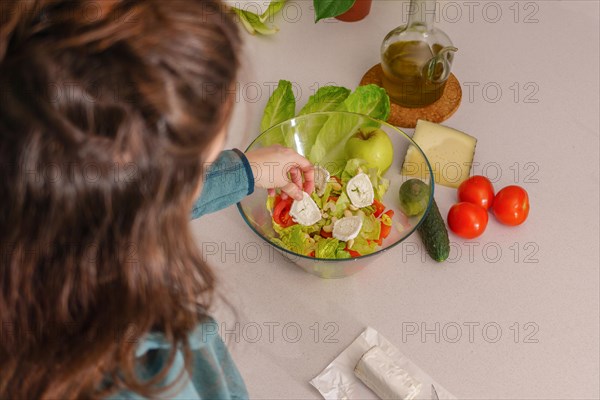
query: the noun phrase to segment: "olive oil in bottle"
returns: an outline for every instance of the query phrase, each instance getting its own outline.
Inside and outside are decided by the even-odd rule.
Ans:
[[[395,42],[389,46],[383,55],[383,85],[392,100],[396,103],[405,107],[421,107],[433,103],[441,97],[446,81],[439,80],[443,73],[441,64],[435,64],[433,74],[429,77],[427,69],[428,63],[443,46],[437,45],[429,46],[428,42],[413,40]]]
[[[426,106],[435,102],[442,96],[447,79],[450,75],[454,54],[458,50],[453,45],[449,37],[442,31],[434,27],[435,13],[437,4],[435,0],[411,0],[408,11],[408,23],[389,32],[382,43],[381,52],[381,63],[383,70],[383,85],[393,102],[405,107],[417,108]]]

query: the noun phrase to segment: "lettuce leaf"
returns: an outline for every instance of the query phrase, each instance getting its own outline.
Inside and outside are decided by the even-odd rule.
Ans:
[[[371,122],[364,123],[359,116],[348,115],[332,116],[327,120],[316,136],[316,140],[310,151],[309,160],[314,163],[318,162],[326,168],[334,175],[339,175],[346,163],[345,145],[348,139],[361,128],[373,127],[378,128],[379,124]],[[390,107],[390,100],[384,89],[376,85],[359,86],[338,108],[338,111],[346,111],[368,115],[376,119],[385,120],[389,117]]]
[[[315,256],[318,258],[336,258],[336,254],[338,249],[339,240],[334,238],[322,238],[316,242],[316,247]]]
[[[306,104],[297,115],[304,115],[317,112],[330,111],[337,109],[340,105],[350,94],[350,90],[343,87],[333,86],[323,86],[315,94],[311,96]],[[298,137],[291,138],[286,134],[286,139],[287,145],[297,148],[302,155],[307,156],[309,155],[320,129],[327,120],[329,116],[314,116],[313,118],[300,121],[300,125],[297,130],[303,132],[302,138]]]
[[[313,226],[307,227],[298,224],[285,228],[280,228],[274,222],[274,228],[279,234],[279,241],[283,246],[285,248],[293,252],[300,254],[308,255],[311,251],[315,250],[315,242],[310,240],[309,239],[309,234],[315,232]]]
[[[346,243],[341,241],[340,241],[338,245],[336,253],[335,258],[340,259],[344,259],[351,258],[351,256],[348,252],[344,250],[346,246]]]
[[[268,211],[272,214],[273,208],[274,210],[275,196],[267,196],[266,206]]]
[[[375,198],[379,201],[383,201],[382,200],[385,194],[389,188],[390,183],[389,179],[379,176],[377,168],[370,168],[367,172],[373,186]]]
[[[269,99],[265,108],[260,127],[262,133],[275,125],[295,116],[295,112],[296,102],[292,88],[291,82],[286,80],[280,80],[277,87]]]
[[[350,204],[350,200],[345,191],[343,191],[337,200],[335,204],[336,204],[336,210],[329,214],[339,219],[343,217],[344,211],[345,210],[347,209]]]
[[[364,255],[370,254],[376,251],[377,247],[376,242],[372,241],[370,243],[363,237],[360,235],[354,239],[354,243],[351,250],[357,251],[359,254]]]
[[[300,111],[298,115],[302,115],[316,112],[333,111],[337,109],[343,101],[347,99],[351,92],[349,89],[338,86],[324,86],[319,88],[315,94],[311,96],[305,106]]]
[[[367,161],[362,159],[355,158],[347,161],[344,169],[341,174],[341,178],[343,185],[346,185],[348,181],[358,174],[358,169],[361,168],[363,172],[367,173],[368,169]]]
[[[371,240],[378,240],[380,235],[381,230],[381,226],[380,222],[373,214],[367,215],[365,214],[363,217],[363,225],[360,234],[364,239]]]
[[[360,86],[343,102],[338,111],[346,111],[364,114],[376,119],[382,120],[384,121],[388,119],[390,111],[390,102],[389,97],[386,92],[382,87],[372,84]]]

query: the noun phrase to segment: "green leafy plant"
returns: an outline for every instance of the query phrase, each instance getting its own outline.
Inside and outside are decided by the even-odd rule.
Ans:
[[[287,0],[271,0],[268,7],[263,13],[259,15],[253,12],[235,7],[231,7],[232,11],[238,16],[245,29],[251,34],[271,35],[278,32],[279,28],[274,25],[270,25],[267,23],[273,20],[276,14],[280,12]]]
[[[356,0],[313,0],[315,11],[315,23],[322,19],[331,18],[336,17],[344,13],[350,9],[354,4]]]
[[[271,0],[267,9],[260,15],[254,12],[236,7],[231,7],[232,11],[239,17],[241,23],[248,32],[253,35],[257,34],[264,35],[272,35],[278,32],[279,28],[273,24],[270,24],[274,18],[283,8],[287,0]],[[333,18],[345,13],[353,6],[356,0],[313,0],[315,15],[315,23],[323,19]]]

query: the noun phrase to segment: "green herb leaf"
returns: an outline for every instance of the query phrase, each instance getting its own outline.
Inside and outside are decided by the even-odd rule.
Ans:
[[[344,13],[350,9],[354,4],[356,0],[314,0],[315,16],[315,23],[322,19],[335,17]]]
[[[265,24],[260,18],[257,14],[247,11],[232,7],[232,10],[239,16],[242,23],[248,32],[251,34],[259,33],[265,35],[271,35],[278,32],[278,28],[274,26],[270,27]]]
[[[274,16],[282,9],[286,2],[286,0],[272,0],[269,5],[267,9],[263,14],[259,17],[260,21],[264,23],[266,21],[273,22]]]

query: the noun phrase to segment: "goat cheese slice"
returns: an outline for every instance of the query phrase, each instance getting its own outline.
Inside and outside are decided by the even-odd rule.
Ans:
[[[363,221],[362,217],[356,216],[349,217],[345,217],[340,219],[335,222],[333,227],[332,236],[337,239],[343,241],[348,241],[357,237],[362,227]]]
[[[324,168],[317,165],[314,169],[314,179],[316,192],[319,197],[323,196],[325,192],[327,184],[330,178],[330,173]]]
[[[319,208],[312,198],[305,192],[303,192],[303,199],[299,201],[295,199],[292,205],[289,213],[293,220],[301,225],[306,226],[310,226],[320,221],[322,217],[321,212]]]
[[[374,192],[372,184],[368,176],[364,173],[360,173],[348,181],[346,188],[347,195],[353,205],[359,208],[370,206],[374,200]]]
[[[381,399],[389,399],[412,400],[420,393],[422,386],[421,382],[417,381],[378,346],[374,346],[363,355],[357,364],[354,371],[356,376]]]

